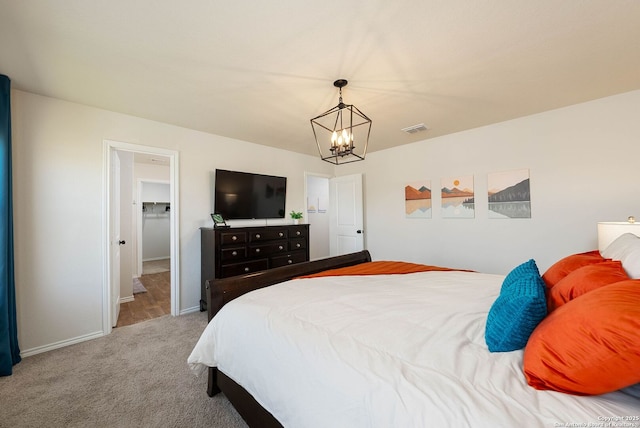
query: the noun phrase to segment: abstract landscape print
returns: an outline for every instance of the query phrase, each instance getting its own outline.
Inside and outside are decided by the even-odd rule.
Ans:
[[[530,177],[528,168],[520,170],[494,173],[488,174],[488,218],[531,218]]]
[[[421,180],[423,181],[409,183],[405,187],[405,212],[406,218],[432,218],[431,185],[430,180]]]
[[[442,215],[443,218],[475,218],[474,189],[474,178],[472,174],[468,176],[461,176],[449,178],[443,178],[441,181]]]

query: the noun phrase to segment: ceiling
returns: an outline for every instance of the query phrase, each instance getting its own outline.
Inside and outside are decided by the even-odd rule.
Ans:
[[[0,73],[8,75],[16,89],[251,142],[314,155],[317,151],[309,119],[337,105],[338,95],[332,81],[342,77],[350,82],[343,92],[344,102],[354,104],[373,120],[369,152],[439,136],[640,88],[640,0],[400,0],[246,1],[191,0],[187,2],[148,0],[0,0]],[[409,135],[400,129],[424,122],[429,130]]]

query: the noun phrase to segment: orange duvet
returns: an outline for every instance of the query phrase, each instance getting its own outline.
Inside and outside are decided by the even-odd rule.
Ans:
[[[462,271],[459,269],[454,269],[443,267],[396,261],[373,261],[347,267],[323,271],[318,273],[299,277],[297,278],[307,278],[331,276],[375,275],[403,274],[432,271]]]

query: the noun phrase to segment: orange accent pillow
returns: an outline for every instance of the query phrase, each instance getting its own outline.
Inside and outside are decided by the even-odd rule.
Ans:
[[[571,272],[583,266],[602,262],[607,260],[603,258],[598,250],[594,250],[588,252],[575,254],[565,257],[554,264],[546,271],[542,277],[548,288],[552,288],[557,283]]]
[[[524,371],[527,383],[538,390],[552,390],[579,395],[594,395],[608,393],[640,382],[640,297],[640,280],[628,280],[596,289],[560,307],[544,319],[532,333],[524,352]]]
[[[603,286],[630,279],[623,267],[621,261],[607,261],[599,263],[593,264],[581,267],[570,273],[549,290],[547,298],[547,304],[549,313],[566,303],[580,296]]]

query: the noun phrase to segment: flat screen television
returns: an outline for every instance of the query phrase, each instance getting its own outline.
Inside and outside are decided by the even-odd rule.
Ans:
[[[286,192],[287,177],[282,177],[226,170],[216,169],[215,174],[215,183],[214,212],[220,214],[225,219],[231,220],[238,219],[261,219],[284,218],[285,214]]]

